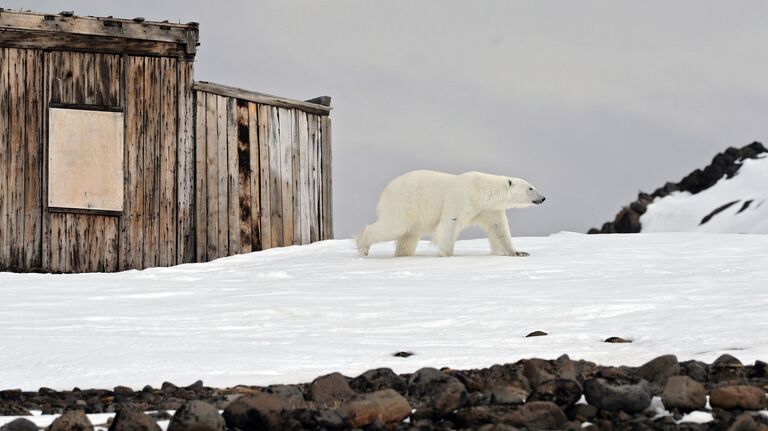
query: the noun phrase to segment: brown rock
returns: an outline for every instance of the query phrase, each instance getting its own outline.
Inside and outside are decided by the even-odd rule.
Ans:
[[[320,405],[324,406],[328,405],[339,404],[346,399],[356,394],[351,388],[346,378],[338,372],[316,378],[310,386],[309,393],[311,399]]]
[[[728,410],[736,409],[749,410],[761,410],[768,407],[768,402],[765,391],[755,386],[737,385],[716,388],[710,392],[710,405],[714,408],[720,408]]]
[[[397,392],[391,389],[388,389],[366,394],[358,395],[346,401],[338,410],[341,416],[345,418],[348,425],[353,428],[364,427],[369,425],[378,420],[384,423],[399,423],[411,414],[411,408],[407,400]]]
[[[631,340],[624,339],[620,337],[613,336],[604,340],[604,342],[609,343],[631,343]]]
[[[0,431],[38,431],[38,428],[36,424],[29,420],[24,418],[18,418],[0,427]]]
[[[533,337],[544,336],[548,335],[548,333],[541,331],[537,330],[526,335],[526,339],[528,337]]]
[[[545,360],[536,358],[531,358],[533,359],[526,360],[523,369],[523,374],[528,380],[532,389],[536,389],[543,382],[555,379],[557,376],[557,372],[552,364]]]
[[[768,426],[761,424],[757,423],[751,416],[747,414],[743,414],[737,418],[734,422],[728,429],[728,431],[768,431]]]
[[[154,420],[142,412],[126,407],[122,407],[118,411],[109,428],[109,431],[161,431],[161,429]]]
[[[636,371],[636,374],[658,388],[660,392],[669,377],[680,374],[680,365],[675,355],[665,355],[656,358],[639,367]]]
[[[523,389],[513,385],[496,385],[491,390],[491,403],[496,404],[524,404],[529,394]]]
[[[82,410],[69,410],[53,421],[48,430],[51,431],[93,431],[94,427],[86,415]]]
[[[581,398],[582,392],[582,387],[577,381],[569,379],[558,378],[545,382],[539,385],[537,389],[530,396],[529,401],[548,401],[553,402],[563,410],[576,403]]]
[[[237,399],[228,405],[223,413],[227,428],[237,428],[243,431],[272,430],[279,430],[281,427],[281,417],[283,413],[287,408],[286,402],[276,395],[262,392],[251,395],[243,396]]]
[[[198,400],[187,401],[180,409],[178,409],[175,413],[168,427],[168,431],[224,431],[226,427],[225,420],[214,406],[206,402]]]
[[[565,415],[556,404],[549,402],[529,402],[516,411],[508,415],[504,416],[503,420],[517,426],[521,426],[536,429],[544,429],[548,430],[561,428],[569,421]]]
[[[705,387],[700,383],[686,376],[673,376],[668,378],[662,394],[662,401],[665,407],[669,410],[676,408],[682,411],[686,412],[704,408],[706,404],[706,398],[707,392]]]

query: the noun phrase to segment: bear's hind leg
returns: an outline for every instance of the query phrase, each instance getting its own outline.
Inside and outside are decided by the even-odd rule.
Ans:
[[[380,220],[365,227],[363,231],[357,239],[358,249],[361,255],[366,256],[368,255],[371,245],[375,243],[394,240],[401,236],[400,229]]]
[[[397,245],[396,249],[395,256],[410,256],[414,255],[419,239],[419,235],[409,234],[404,235],[397,239]]]

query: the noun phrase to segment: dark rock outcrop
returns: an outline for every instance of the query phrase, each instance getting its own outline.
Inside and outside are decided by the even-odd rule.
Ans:
[[[640,216],[646,212],[647,208],[655,199],[663,197],[677,191],[683,191],[695,194],[707,189],[723,178],[730,178],[736,175],[744,160],[757,158],[768,151],[761,142],[753,142],[741,148],[730,147],[725,151],[716,155],[710,164],[702,169],[697,169],[684,177],[678,183],[668,182],[663,186],[658,188],[651,194],[640,192],[635,200],[620,210],[612,221],[606,222],[599,228],[592,228],[587,232],[591,234],[606,233],[637,233],[641,231]],[[713,210],[709,217],[702,220],[702,225],[717,214],[717,209],[721,211],[725,209],[721,207]],[[733,201],[730,205],[737,203]]]

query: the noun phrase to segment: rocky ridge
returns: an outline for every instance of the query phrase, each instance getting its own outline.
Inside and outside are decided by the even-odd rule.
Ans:
[[[566,430],[768,430],[768,397],[768,364],[759,361],[747,366],[731,355],[723,355],[711,364],[695,361],[679,362],[673,354],[659,357],[639,367],[607,367],[563,355],[555,360],[531,359],[473,370],[423,368],[412,374],[399,375],[386,368],[370,370],[354,378],[335,373],[319,377],[310,383],[297,385],[243,386],[221,389],[206,387],[199,381],[183,388],[166,382],[159,389],[148,386],[139,391],[124,387],[63,391],[42,388],[34,392],[15,390],[0,391],[0,415],[26,415],[31,410],[42,410],[45,414],[64,413],[49,426],[49,431],[90,431],[94,429],[85,413],[118,412],[108,425],[110,431],[158,431],[157,419],[170,419],[169,431],[342,430],[534,430],[543,429]],[[38,428],[27,419],[18,419],[0,428],[4,431],[34,431]],[[685,415],[692,412],[711,413],[712,420],[705,423],[685,422]],[[659,399],[669,414],[660,414],[653,401]],[[165,410],[176,410],[172,418]]]
[[[759,142],[754,142],[741,148],[730,147],[723,152],[717,154],[709,165],[702,169],[697,169],[685,176],[678,182],[668,182],[651,193],[639,192],[636,200],[621,209],[612,221],[606,222],[599,228],[591,228],[588,232],[589,234],[608,233],[639,233],[642,229],[640,218],[646,211],[648,206],[658,198],[662,198],[674,192],[681,191],[696,194],[711,187],[723,177],[730,178],[736,175],[744,160],[757,158],[762,154],[768,152],[765,146]]]

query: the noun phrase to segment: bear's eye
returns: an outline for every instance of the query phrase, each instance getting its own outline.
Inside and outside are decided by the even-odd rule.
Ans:
[[[508,185],[511,186],[512,186],[513,183],[511,182],[513,181],[508,179]]]
[[[528,188],[530,189],[528,190],[533,191],[533,188],[531,187]]]

